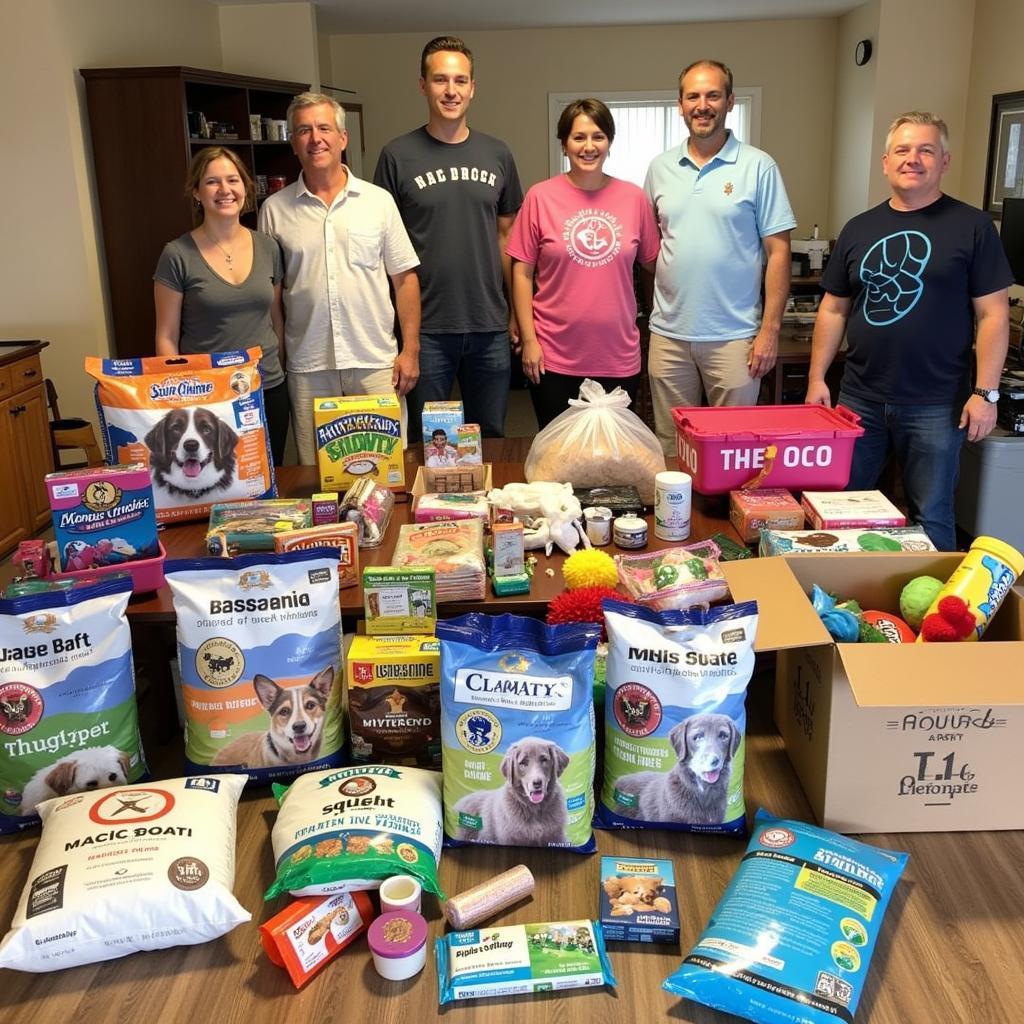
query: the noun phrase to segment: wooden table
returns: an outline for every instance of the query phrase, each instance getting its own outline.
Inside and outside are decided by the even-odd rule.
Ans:
[[[262,952],[256,927],[285,904],[263,904],[262,894],[274,875],[269,839],[275,803],[264,789],[245,794],[238,815],[236,895],[254,918],[224,938],[202,945],[143,954],[48,975],[4,974],[0,991],[0,1012],[13,1024],[204,1023],[371,1021],[375,1024],[413,1024],[442,1019],[508,1024],[628,1024],[658,1020],[724,1024],[731,1018],[664,993],[659,986],[682,959],[679,948],[612,944],[611,957],[618,988],[470,1003],[438,1011],[436,973],[431,959],[419,977],[398,984],[379,979],[362,937],[298,992]],[[1016,1024],[1024,1013],[1024,974],[1019,963],[1024,942],[1024,832],[874,835],[870,842],[910,852],[910,863],[896,890],[856,1020],[861,1024]],[[597,913],[599,863],[597,858],[556,851],[478,847],[445,851],[440,867],[441,887],[454,894],[520,862],[529,866],[538,881],[534,898],[499,917],[496,925],[572,919]],[[667,858],[674,861],[680,902],[682,951],[693,945],[739,862],[746,844],[736,839],[659,831],[597,833],[598,854]],[[748,812],[762,805],[778,814],[811,821],[810,808],[770,720],[774,662],[762,658],[749,692],[745,789]],[[7,883],[0,892],[0,921],[9,921],[29,869],[36,836],[25,834],[0,840]],[[183,749],[179,732],[160,743],[145,734],[148,758],[157,779],[179,774]],[[695,516],[694,536],[723,525],[716,506]],[[435,899],[427,897],[423,907],[434,937],[444,932],[444,922]],[[168,627],[158,603],[137,602],[132,610]],[[285,471],[281,479],[290,487],[314,479],[299,471]],[[538,577],[532,599],[539,602],[549,586]]]

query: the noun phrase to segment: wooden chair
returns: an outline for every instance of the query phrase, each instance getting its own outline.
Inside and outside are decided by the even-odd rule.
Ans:
[[[55,470],[102,465],[104,461],[102,451],[97,441],[93,426],[89,421],[79,418],[62,418],[59,409],[57,391],[52,381],[48,378],[44,380],[50,421],[51,442],[53,450]],[[84,453],[86,461],[63,465],[59,453],[64,450],[79,450]]]

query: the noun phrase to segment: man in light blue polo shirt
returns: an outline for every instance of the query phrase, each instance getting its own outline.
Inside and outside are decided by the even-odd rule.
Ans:
[[[738,141],[724,125],[734,103],[732,71],[718,61],[700,60],[685,68],[680,77],[680,112],[690,133],[687,141],[651,161],[644,188],[654,207],[663,239],[656,267],[648,365],[657,433],[667,455],[676,452],[672,407],[701,405],[702,388],[712,406],[756,404],[761,378],[775,365],[780,327],[790,284],[790,231],[796,224],[777,164],[766,153]],[[761,306],[762,267],[765,271],[763,316]]]

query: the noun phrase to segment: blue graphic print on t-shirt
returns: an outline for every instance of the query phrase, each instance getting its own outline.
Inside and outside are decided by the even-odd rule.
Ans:
[[[860,265],[860,278],[866,287],[864,314],[866,322],[873,326],[884,326],[900,320],[912,310],[924,293],[923,274],[932,252],[932,246],[928,237],[917,231],[900,231],[881,239],[872,246],[865,255]]]

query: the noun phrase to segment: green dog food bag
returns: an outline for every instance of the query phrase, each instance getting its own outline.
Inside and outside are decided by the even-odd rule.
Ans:
[[[440,774],[431,771],[404,766],[366,765],[314,772],[299,777],[291,786],[273,785],[280,809],[271,835],[277,876],[265,895],[268,900],[287,891],[293,895],[320,895],[378,888],[382,879],[401,873],[417,877],[425,890],[443,897],[436,874],[442,846]]]

